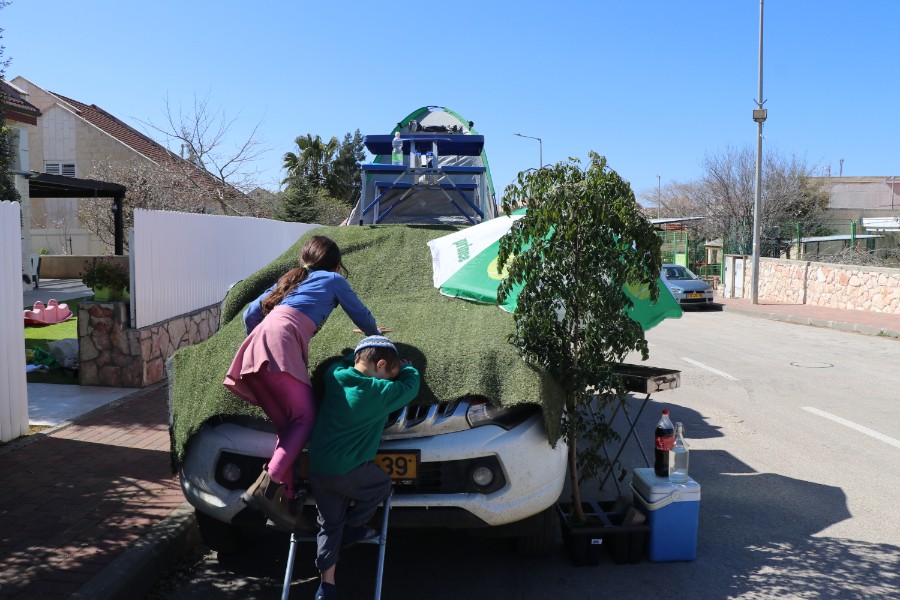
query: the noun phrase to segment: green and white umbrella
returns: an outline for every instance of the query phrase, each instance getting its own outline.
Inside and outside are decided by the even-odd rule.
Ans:
[[[524,216],[526,209],[521,209],[509,217],[501,216],[428,242],[432,254],[434,285],[445,295],[485,304],[496,304],[499,285],[506,275],[498,262],[500,240],[510,229],[514,221]],[[659,284],[659,297],[656,303],[651,302],[648,285],[627,285],[623,288],[633,303],[628,316],[648,330],[667,318],[679,318],[682,314],[682,309],[660,279]],[[499,307],[510,312],[514,312],[519,289],[515,289]]]

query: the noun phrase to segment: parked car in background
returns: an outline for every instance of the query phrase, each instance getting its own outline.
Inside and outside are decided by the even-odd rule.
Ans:
[[[681,305],[695,305],[708,306],[712,304],[714,295],[712,287],[684,266],[673,264],[663,264],[661,274],[661,278],[676,300]]]

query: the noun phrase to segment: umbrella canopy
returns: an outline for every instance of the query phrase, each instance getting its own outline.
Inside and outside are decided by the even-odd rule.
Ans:
[[[428,242],[432,256],[434,284],[445,295],[487,304],[497,303],[497,290],[506,273],[498,263],[500,239],[509,231],[514,221],[525,215],[524,207],[510,216],[499,217]],[[658,281],[659,297],[656,302],[651,302],[648,285],[633,284],[622,287],[634,305],[627,314],[647,331],[667,318],[681,318],[682,309],[662,281]],[[515,289],[499,307],[510,312],[514,311],[519,290]]]

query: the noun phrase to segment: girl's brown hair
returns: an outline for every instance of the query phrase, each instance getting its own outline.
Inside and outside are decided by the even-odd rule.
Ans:
[[[342,263],[340,250],[336,243],[330,238],[316,235],[312,237],[304,246],[301,252],[301,266],[292,269],[279,278],[275,288],[261,303],[263,314],[267,314],[308,277],[310,272],[318,270],[339,272],[346,277],[348,273]]]

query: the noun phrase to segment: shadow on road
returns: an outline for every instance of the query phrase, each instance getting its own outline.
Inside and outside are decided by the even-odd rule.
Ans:
[[[518,558],[509,540],[477,537],[464,532],[433,529],[390,530],[382,598],[394,600],[457,600],[461,598],[488,598],[492,600],[632,598],[670,600],[674,595],[681,597],[746,599],[769,598],[862,598],[880,600],[896,598],[900,569],[900,546],[823,536],[828,527],[852,517],[842,489],[770,473],[759,473],[726,450],[692,450],[690,475],[702,485],[697,560],[688,562],[616,564],[607,556],[595,567],[572,567],[558,535],[555,551],[545,558]],[[166,589],[158,589],[152,600],[182,600],[226,598],[279,598],[288,548],[286,535],[258,541],[241,556],[220,557],[212,553],[181,577],[169,578]],[[337,573],[341,600],[373,598],[378,547],[358,546],[343,552]],[[292,587],[291,598],[312,598],[318,583],[312,542],[299,546]],[[685,422],[692,439],[723,439],[724,433],[699,412],[680,406],[677,419]],[[652,458],[651,436],[662,404],[651,399],[635,432]],[[621,458],[628,471],[644,462],[632,440]],[[616,496],[616,488],[610,483],[596,494]],[[627,478],[619,484],[623,492],[630,495]]]

